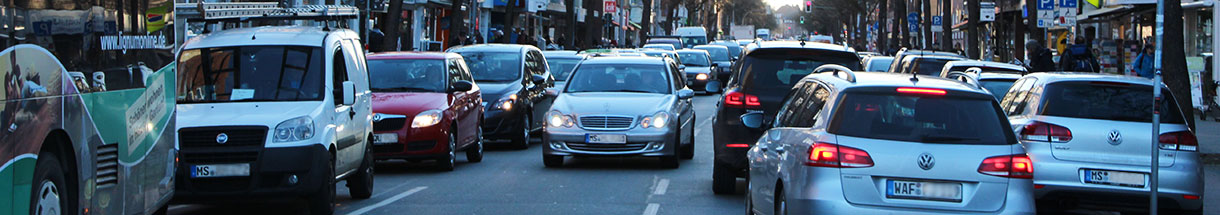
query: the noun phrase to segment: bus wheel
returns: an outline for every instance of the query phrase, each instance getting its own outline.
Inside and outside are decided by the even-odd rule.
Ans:
[[[77,210],[68,203],[76,200],[68,184],[61,164],[57,157],[50,153],[41,153],[38,158],[35,169],[30,204],[31,214],[38,215],[46,215],[75,214]]]

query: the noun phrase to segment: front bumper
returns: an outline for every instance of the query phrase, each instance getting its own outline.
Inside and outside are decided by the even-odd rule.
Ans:
[[[374,135],[387,134],[396,134],[398,141],[391,143],[374,143],[373,146],[374,155],[376,159],[400,159],[415,160],[438,159],[446,159],[448,155],[448,144],[440,144],[447,143],[449,138],[447,128],[443,122],[437,125],[423,128],[415,128],[405,127],[401,129],[392,131],[377,131]]]
[[[525,117],[525,113],[521,107],[514,106],[514,108],[508,111],[488,107],[485,112],[482,125],[483,131],[483,137],[486,139],[508,139],[521,134],[524,128],[522,119]]]
[[[685,73],[685,79],[689,87],[693,89],[701,89],[705,87],[711,80],[717,80],[714,73]],[[707,79],[699,80],[696,78],[698,74],[705,74],[708,76]]]
[[[329,153],[322,144],[306,145],[308,146],[265,148],[261,145],[243,148],[181,149],[182,161],[177,164],[176,173],[176,188],[173,202],[183,203],[200,202],[230,202],[248,200],[275,200],[287,198],[304,197],[318,193],[324,186],[327,177],[335,177],[324,170],[328,167]],[[191,178],[190,169],[192,165],[203,164],[223,164],[232,162],[207,162],[218,158],[208,158],[203,156],[228,157],[252,153],[256,159],[250,162],[250,176],[207,178]],[[288,178],[293,175],[297,176],[298,183],[290,183]]]
[[[1090,169],[1148,173],[1150,168],[1143,166],[1066,161],[1054,159],[1045,143],[1027,143],[1026,148],[1034,162],[1034,183],[1044,187],[1033,190],[1039,202],[1056,203],[1062,200],[1069,201],[1088,207],[1093,206],[1134,210],[1146,210],[1148,206],[1148,197],[1151,187],[1130,187],[1084,183],[1083,169]],[[1203,205],[1202,192],[1204,188],[1200,164],[1197,153],[1177,151],[1173,157],[1174,161],[1172,165],[1159,167],[1158,199],[1161,208],[1195,211],[1201,210]],[[1189,200],[1183,195],[1191,195],[1199,198]],[[1149,181],[1146,175],[1145,184]]]
[[[547,155],[577,156],[643,156],[648,157],[676,155],[678,144],[675,132],[672,128],[661,131],[637,131],[636,129],[623,131],[589,131],[581,129],[566,129],[562,131],[555,131],[549,130],[543,134],[543,143],[547,143],[542,152]],[[590,133],[627,134],[627,144],[588,144],[585,135]]]

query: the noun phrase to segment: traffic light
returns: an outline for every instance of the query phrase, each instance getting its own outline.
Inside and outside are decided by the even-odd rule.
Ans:
[[[800,25],[801,24],[804,24],[805,22],[805,17],[801,16],[799,20]]]
[[[813,12],[813,4],[812,6],[813,1],[812,0],[808,0],[804,2],[806,3],[805,4],[804,11],[809,13]]]

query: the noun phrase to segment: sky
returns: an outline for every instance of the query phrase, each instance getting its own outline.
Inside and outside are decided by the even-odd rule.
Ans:
[[[764,3],[765,2],[771,6],[771,10],[773,10],[777,9],[782,6],[787,5],[798,5],[798,6],[804,2],[804,0],[764,0]]]

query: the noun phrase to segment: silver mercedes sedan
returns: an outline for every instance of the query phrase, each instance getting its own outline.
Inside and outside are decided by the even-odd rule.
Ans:
[[[547,144],[543,151],[543,160],[546,167],[562,167],[565,156],[634,156],[659,157],[662,165],[667,168],[678,168],[680,159],[689,159],[693,158],[695,113],[692,106],[693,91],[687,88],[682,75],[671,58],[641,57],[605,57],[590,59],[580,63],[567,80],[567,84],[545,116],[547,125],[542,140]]]

